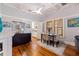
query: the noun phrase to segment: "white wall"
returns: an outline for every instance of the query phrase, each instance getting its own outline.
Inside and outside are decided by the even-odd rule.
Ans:
[[[42,22],[34,22],[33,20],[34,25],[37,25],[37,30],[36,27],[35,29],[33,25],[32,32],[32,36],[37,37],[39,39],[41,39],[41,35],[42,29]]]
[[[69,27],[67,26],[67,20],[72,17],[64,18],[64,38],[66,41],[70,41],[73,42],[75,40],[74,36],[79,35],[79,27]],[[74,18],[74,16],[72,16]],[[75,16],[76,17],[76,16]]]
[[[30,24],[33,22],[28,19],[21,19],[23,18],[20,19],[8,16],[2,16],[2,18],[3,22],[7,22],[14,23],[11,21],[16,21],[23,22],[27,24],[28,24],[32,25]],[[31,33],[31,28],[25,28],[27,29],[23,32],[27,33]],[[12,28],[3,28],[4,31],[6,29],[7,30]],[[12,30],[14,30],[13,27]]]
[[[0,5],[0,17],[1,15],[1,3]]]

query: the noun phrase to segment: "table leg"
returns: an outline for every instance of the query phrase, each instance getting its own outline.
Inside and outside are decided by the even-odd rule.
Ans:
[[[41,36],[41,43],[42,41],[43,37],[42,39],[42,33]]]
[[[54,36],[52,37],[52,41],[53,45],[52,43],[53,47],[54,47],[55,42],[54,41]]]
[[[50,46],[50,36],[48,36],[48,43]]]

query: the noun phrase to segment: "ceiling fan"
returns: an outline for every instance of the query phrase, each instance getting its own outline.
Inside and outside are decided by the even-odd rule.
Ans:
[[[39,14],[42,15],[42,14],[41,10],[44,8],[40,8],[36,10],[28,10],[31,11],[33,13]]]

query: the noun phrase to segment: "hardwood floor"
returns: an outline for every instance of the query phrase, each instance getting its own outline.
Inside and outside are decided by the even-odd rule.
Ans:
[[[31,42],[27,44],[22,45],[15,47],[13,47],[12,54],[14,56],[58,56],[54,53],[53,53],[46,49],[38,45],[36,41],[38,41],[34,38],[32,38],[32,42]]]
[[[15,47],[13,47],[12,54],[14,56],[59,56],[57,55],[54,53],[53,53],[45,48],[42,47],[37,44],[37,40],[34,36],[32,39],[32,42],[28,43],[29,44],[25,44]],[[77,52],[75,48],[69,45],[67,45],[65,50],[63,54],[63,55],[68,56],[79,56],[79,52],[78,51]]]
[[[75,47],[71,46],[72,45],[67,45],[67,46],[63,54],[66,56],[79,56],[79,51],[76,50]]]

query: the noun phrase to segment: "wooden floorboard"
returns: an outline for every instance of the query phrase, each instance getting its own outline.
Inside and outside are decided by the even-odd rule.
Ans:
[[[32,42],[28,43],[29,44],[25,44],[15,47],[13,47],[12,51],[12,55],[15,56],[58,56],[54,53],[53,53],[46,49],[40,46],[35,42],[38,41],[34,38],[32,38]]]
[[[13,56],[22,56],[20,55],[24,56],[22,55],[27,56],[56,56],[56,54],[51,52],[48,50],[38,45],[31,42],[29,45],[25,44],[26,45],[21,45],[17,47],[14,47],[13,50]],[[34,45],[34,46],[33,47],[33,45]]]
[[[40,45],[37,44],[37,39],[33,37],[32,40],[32,42],[26,44],[20,45],[16,47],[13,47],[12,51],[12,55],[15,56],[59,56],[53,52],[55,52],[56,51],[52,52],[45,48],[40,46]],[[79,52],[75,49],[73,48],[76,48],[69,45],[67,45],[65,50],[63,54],[65,56],[79,56]]]
[[[79,56],[79,52],[74,46],[68,45],[67,44],[65,51],[64,49],[64,53],[62,53],[66,56]]]

